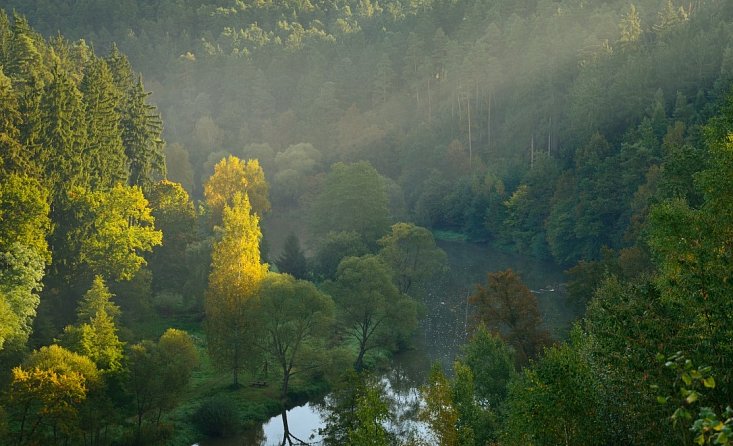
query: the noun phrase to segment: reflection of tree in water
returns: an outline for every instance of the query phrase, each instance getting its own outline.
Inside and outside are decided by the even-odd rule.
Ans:
[[[280,446],[284,446],[303,445],[309,445],[311,444],[297,437],[289,431],[289,427],[287,414],[287,410],[283,409],[281,414],[283,425],[283,438]]]

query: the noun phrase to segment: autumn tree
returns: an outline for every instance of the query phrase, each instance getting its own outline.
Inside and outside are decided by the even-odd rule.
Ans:
[[[210,211],[213,224],[220,224],[222,217],[223,210],[226,206],[233,207],[236,194],[246,194],[251,205],[251,212],[261,216],[270,210],[270,205],[268,196],[269,188],[258,160],[252,160],[244,161],[234,156],[229,156],[216,164],[213,174],[204,185],[204,196]]]
[[[252,213],[247,195],[238,192],[233,199],[233,205],[223,204],[223,225],[221,229],[221,239],[215,243],[212,254],[212,268],[209,278],[209,287],[206,293],[205,301],[206,323],[209,351],[213,358],[223,367],[232,371],[234,385],[238,385],[238,377],[240,371],[253,352],[252,338],[256,332],[253,311],[256,305],[256,296],[267,271],[267,265],[261,263],[259,247],[261,236],[258,215]]]
[[[87,358],[64,349],[56,345],[52,345],[33,352],[22,366],[13,369],[8,398],[9,415],[12,422],[11,438],[19,445],[54,444],[79,440],[80,433],[79,418],[80,409],[90,392],[100,391],[102,381],[94,364]]]
[[[551,342],[550,334],[542,327],[542,321],[536,297],[532,293],[521,281],[517,274],[510,269],[501,272],[487,273],[488,281],[486,286],[477,285],[477,290],[470,298],[470,303],[476,306],[475,323],[484,323],[488,328],[502,336],[516,351],[516,359],[520,364],[524,364],[530,359],[535,357],[540,353],[542,348]]]

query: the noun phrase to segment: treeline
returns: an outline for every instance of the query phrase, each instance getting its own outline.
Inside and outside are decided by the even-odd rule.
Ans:
[[[580,259],[600,259],[603,245],[617,250],[634,245],[640,202],[633,197],[646,187],[646,173],[660,164],[665,148],[673,140],[697,143],[699,138],[691,129],[712,116],[732,76],[729,24],[732,12],[728,2],[711,0],[680,4],[670,1],[586,2],[569,1],[385,2],[154,2],[62,2],[22,1],[8,5],[26,12],[49,36],[60,30],[105,47],[115,40],[155,85],[156,101],[169,123],[166,129],[169,176],[199,199],[215,163],[229,154],[260,160],[271,185],[276,208],[291,207],[308,200],[301,192],[315,186],[333,162],[369,161],[391,181],[404,215],[424,226],[461,231],[478,240],[494,240],[511,248],[572,266]],[[118,12],[98,21],[83,18],[99,9]],[[81,6],[81,14],[62,13]]]

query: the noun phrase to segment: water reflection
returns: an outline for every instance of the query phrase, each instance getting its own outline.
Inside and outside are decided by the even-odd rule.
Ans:
[[[567,328],[577,314],[566,302],[562,284],[564,277],[561,269],[552,263],[497,251],[488,246],[461,242],[439,242],[439,246],[447,252],[451,272],[437,276],[423,290],[422,297],[426,313],[414,342],[415,348],[395,356],[391,369],[382,376],[380,381],[391,405],[394,418],[386,427],[401,438],[429,437],[427,426],[416,420],[422,402],[419,391],[433,362],[440,362],[447,373],[452,373],[452,364],[466,339],[471,310],[467,298],[474,292],[476,283],[485,283],[487,272],[501,271],[510,268],[519,273],[523,281],[537,296],[546,325],[556,338],[563,338]],[[199,446],[281,446],[294,437],[314,446],[323,444],[318,430],[324,427],[326,416],[324,402],[313,402],[292,409],[271,419],[260,427],[234,439],[205,440]],[[291,436],[286,437],[286,425]]]

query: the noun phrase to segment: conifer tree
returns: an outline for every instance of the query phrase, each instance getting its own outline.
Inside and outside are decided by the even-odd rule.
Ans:
[[[100,59],[96,59],[91,61],[84,71],[84,76],[81,82],[80,87],[86,109],[85,119],[86,133],[86,145],[85,156],[89,159],[90,167],[88,171],[89,183],[92,188],[108,188],[119,182],[124,182],[127,178],[127,161],[122,143],[121,131],[119,127],[120,117],[118,112],[120,96],[106,62]]]
[[[298,279],[304,279],[307,273],[307,267],[305,255],[301,247],[297,236],[291,233],[287,238],[284,245],[282,255],[277,259],[276,263],[280,272],[287,273]]]
[[[121,123],[123,144],[129,164],[129,184],[142,186],[150,184],[156,176],[164,176],[165,168],[163,152],[162,127],[162,122],[156,108],[148,103],[147,99],[150,93],[145,90],[140,76],[132,88],[126,92],[127,98],[123,101],[124,107],[121,113],[122,118]]]
[[[84,105],[79,91],[66,73],[56,66],[53,73],[53,79],[46,87],[40,104],[41,116],[41,144],[45,149],[45,177],[50,181],[54,197],[58,196],[61,190],[76,185],[86,185],[84,178],[88,168],[88,160],[84,160],[83,151],[86,137],[83,122]]]

